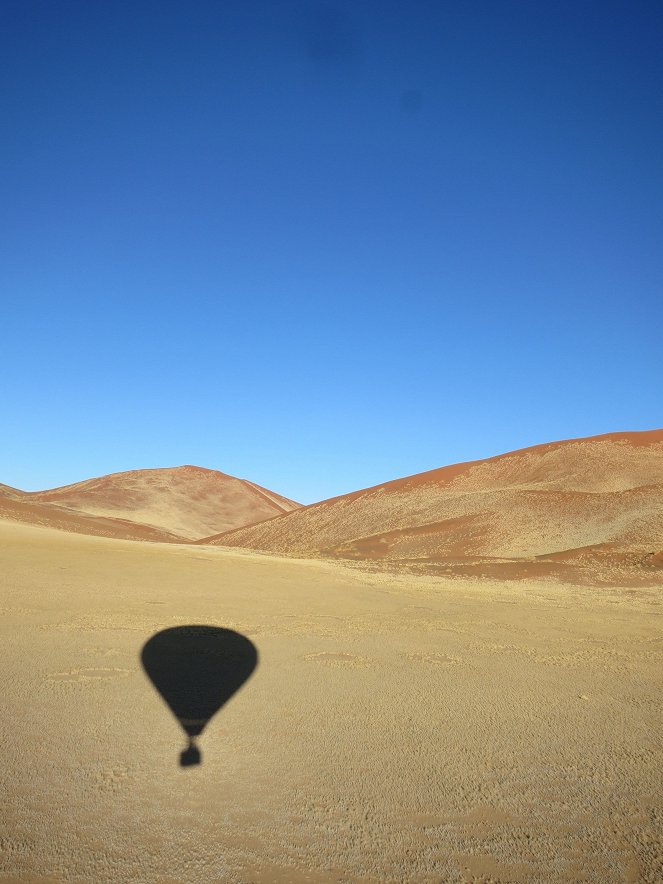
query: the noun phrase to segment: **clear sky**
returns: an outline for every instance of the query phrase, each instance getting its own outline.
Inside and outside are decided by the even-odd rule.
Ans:
[[[428,0],[353,2],[106,0],[4,0],[0,6],[1,126],[0,311],[0,482],[33,491],[119,470],[193,463],[250,479],[304,503],[424,470],[552,440],[663,424],[663,3],[607,0]]]

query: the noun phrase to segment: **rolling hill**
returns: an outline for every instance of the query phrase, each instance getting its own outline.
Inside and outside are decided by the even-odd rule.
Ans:
[[[233,477],[217,471],[193,466],[138,470],[112,474],[49,490],[34,492],[24,492],[5,486],[0,486],[0,517],[85,533],[100,534],[138,539],[181,541],[195,539],[207,534],[250,524],[295,509],[298,504],[251,482]]]
[[[663,429],[646,432],[618,433],[540,445],[478,461],[447,466],[320,502],[256,525],[214,535],[200,542],[299,556],[323,556],[355,560],[405,564],[426,571],[508,576],[559,574],[569,569],[650,570],[657,566],[663,544]]]

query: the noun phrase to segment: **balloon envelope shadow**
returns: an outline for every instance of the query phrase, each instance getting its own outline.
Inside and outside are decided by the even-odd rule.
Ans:
[[[232,630],[207,625],[189,625],[170,628],[156,633],[142,648],[141,661],[145,671],[189,737],[188,747],[180,754],[180,765],[187,766],[200,763],[201,756],[195,741],[213,716],[253,673],[258,661],[257,649],[248,638]]]

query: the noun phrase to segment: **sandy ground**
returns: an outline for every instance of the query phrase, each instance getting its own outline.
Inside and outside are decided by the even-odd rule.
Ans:
[[[85,536],[5,522],[0,524],[0,595],[2,646],[0,877],[14,881],[140,882],[641,881],[663,881],[663,625],[661,588],[573,587],[550,581],[495,582],[374,573],[338,563],[292,560],[213,547],[152,544]],[[185,740],[177,722],[143,673],[139,658],[142,646],[158,629],[185,624],[211,624],[236,630],[252,639],[261,657],[254,675],[210,723],[200,740],[202,765],[182,769],[177,761]]]

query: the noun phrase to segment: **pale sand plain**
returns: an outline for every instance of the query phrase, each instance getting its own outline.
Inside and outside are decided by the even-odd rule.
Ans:
[[[573,587],[552,579],[509,581],[392,574],[354,564],[284,558],[216,547],[136,542],[75,534],[0,521],[0,596],[2,643],[0,878],[12,881],[135,882],[437,882],[662,881],[663,875],[662,587]],[[202,765],[183,769],[177,762],[185,741],[179,725],[140,668],[142,644],[163,627],[198,623],[233,628],[254,641],[261,659],[252,678],[216,716],[201,736]]]

